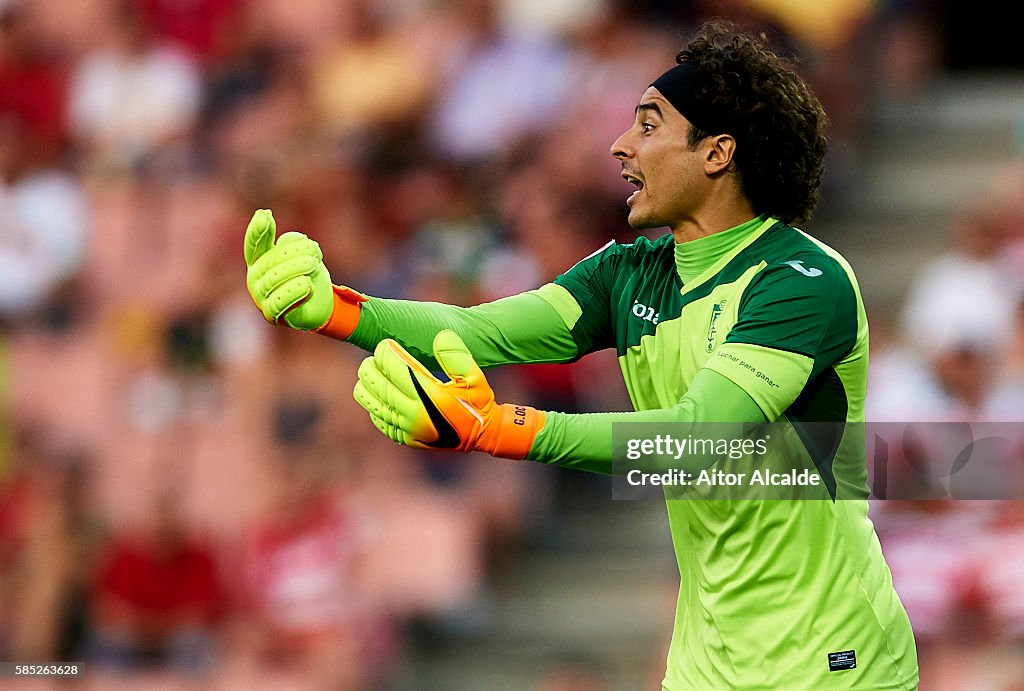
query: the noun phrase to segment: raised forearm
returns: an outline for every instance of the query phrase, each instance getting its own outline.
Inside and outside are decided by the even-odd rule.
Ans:
[[[432,342],[437,333],[446,329],[456,332],[471,351],[478,364],[484,368],[508,364],[568,362],[580,356],[566,321],[542,294],[549,287],[468,308],[445,304],[373,298],[362,304],[358,325],[347,341],[370,352],[385,338],[393,338],[418,360],[431,369],[438,369],[432,351]]]
[[[515,364],[568,362],[582,356],[571,329],[582,311],[571,294],[561,286],[550,284],[529,292],[469,308],[443,304],[371,298],[333,282],[318,244],[303,234],[291,231],[278,237],[276,223],[270,210],[256,210],[246,230],[244,241],[247,289],[267,322],[295,329],[319,333],[340,340],[346,340],[371,352],[388,337],[398,342],[417,360],[435,370],[438,364],[431,351],[432,339],[445,329],[458,335],[482,367]]]

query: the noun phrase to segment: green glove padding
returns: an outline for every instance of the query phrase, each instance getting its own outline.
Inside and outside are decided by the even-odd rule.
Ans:
[[[244,245],[244,255],[247,267],[247,288],[253,300],[267,321],[277,325],[282,319],[286,325],[296,330],[313,330],[324,326],[330,318],[334,302],[332,282],[318,244],[300,232],[289,232],[276,239],[276,223],[270,210],[261,208],[255,212],[246,230]]]

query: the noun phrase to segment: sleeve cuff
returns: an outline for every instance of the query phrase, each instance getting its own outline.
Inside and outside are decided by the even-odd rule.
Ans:
[[[354,331],[358,324],[361,312],[361,303],[366,302],[368,297],[356,291],[344,286],[333,286],[334,300],[332,311],[328,321],[322,326],[316,329],[315,332],[339,340],[346,340]]]
[[[813,366],[813,359],[805,355],[751,344],[739,343],[729,343],[721,345],[703,366],[727,378],[745,391],[761,409],[769,421],[777,420],[797,397],[807,381]]]

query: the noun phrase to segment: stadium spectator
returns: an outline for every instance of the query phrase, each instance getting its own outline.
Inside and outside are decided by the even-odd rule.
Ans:
[[[48,307],[55,308],[59,302],[74,303],[74,296],[68,294],[84,263],[89,227],[89,205],[79,179],[58,168],[34,168],[30,124],[19,117],[0,116],[0,322],[15,318],[40,317]]]
[[[387,680],[391,653],[388,622],[370,595],[365,572],[367,544],[365,521],[339,484],[324,481],[337,471],[327,459],[329,450],[310,441],[320,414],[314,404],[295,404],[279,409],[278,448],[273,454],[275,495],[269,508],[246,530],[234,574],[236,609],[234,646],[243,666],[259,677],[267,674],[315,688],[359,689]]]
[[[440,155],[449,160],[461,163],[478,163],[489,157],[503,154],[520,138],[546,125],[557,110],[563,90],[568,86],[570,55],[559,41],[545,36],[527,36],[503,24],[498,0],[457,0],[453,18],[463,29],[446,78],[428,120],[430,141]]]
[[[1018,296],[1006,288],[1013,285],[1004,254],[1009,236],[1007,205],[991,194],[966,201],[953,220],[952,245],[949,251],[932,261],[913,282],[905,307],[902,326],[911,346],[926,353],[935,354],[962,346],[990,349],[1008,341]]]
[[[226,34],[235,30],[243,4],[242,0],[191,0],[185,3],[178,0],[132,0],[140,9],[143,20],[157,42],[174,44],[185,50],[199,63],[205,65],[215,64],[223,55],[226,43],[230,40]]]
[[[354,24],[348,34],[338,36],[335,42],[326,46],[313,58],[314,64],[310,71],[312,103],[320,129],[325,138],[337,138],[339,147],[358,147],[365,139],[380,140],[401,135],[413,127],[432,94],[437,73],[437,56],[426,55],[421,48],[417,29],[420,23],[389,16],[383,5],[366,0],[357,0],[351,4]]]
[[[89,462],[69,439],[46,438],[38,427],[22,422],[14,431],[13,454],[0,487],[0,659],[45,660],[72,659],[80,653],[84,623],[84,602],[87,572],[99,537],[97,524],[89,503]]]
[[[170,44],[156,42],[139,9],[128,0],[124,0],[108,45],[87,55],[76,65],[70,86],[69,125],[73,134],[83,147],[89,165],[107,175],[133,175],[166,167],[176,170],[187,153],[187,137],[196,120],[202,100],[202,81],[197,64],[182,50]]]
[[[30,168],[52,166],[64,151],[67,136],[64,129],[68,94],[63,66],[35,25],[29,21],[28,8],[19,2],[8,2],[0,6],[0,123],[14,118],[25,129],[19,134],[25,139],[20,148],[22,155],[26,160],[23,164]]]
[[[63,66],[29,19],[29,8],[18,2],[0,5],[0,322],[32,314],[38,316],[44,307],[53,307],[81,267],[84,258],[89,211],[80,180],[61,168],[68,148],[65,123],[68,94]]]
[[[95,574],[90,600],[90,628],[86,651],[89,660],[102,668],[125,673],[163,667],[189,676],[206,673],[216,651],[216,629],[224,612],[224,591],[213,546],[206,539],[187,530],[180,514],[180,496],[166,494],[159,498],[150,525],[116,532],[103,549]]]

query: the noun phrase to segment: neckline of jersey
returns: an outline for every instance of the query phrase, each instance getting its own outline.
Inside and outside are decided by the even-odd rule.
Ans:
[[[751,220],[724,231],[684,243],[676,243],[674,249],[676,269],[682,283],[681,294],[687,293],[718,273],[736,256],[778,222],[774,217],[758,216]]]

